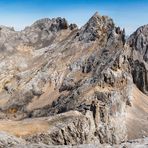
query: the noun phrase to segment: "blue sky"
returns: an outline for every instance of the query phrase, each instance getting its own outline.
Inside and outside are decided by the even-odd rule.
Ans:
[[[146,24],[148,24],[148,0],[0,0],[0,25],[14,26],[16,30],[20,30],[24,28],[26,26],[30,25],[35,21],[38,19],[48,17],[50,18],[59,16],[64,17],[70,22],[68,23],[75,23],[79,25],[79,27],[80,27],[85,24],[92,15],[97,11],[102,15],[108,15],[113,18],[116,25],[121,26],[121,27],[126,29],[127,34],[129,34],[136,30],[139,26]]]

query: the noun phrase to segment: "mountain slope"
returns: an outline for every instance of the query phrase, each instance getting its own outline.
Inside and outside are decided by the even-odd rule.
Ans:
[[[147,108],[147,104],[142,103],[147,100],[147,95],[142,94],[135,86],[133,88],[133,81],[140,88],[146,88],[147,84],[144,78],[143,85],[134,80],[134,72],[138,78],[139,72],[133,64],[135,61],[131,53],[130,37],[128,42],[125,42],[125,31],[116,26],[111,18],[95,13],[85,25],[79,30],[75,24],[69,25],[66,20],[61,18],[51,19],[42,19],[36,22],[32,25],[19,32],[7,27],[1,27],[0,50],[0,114],[1,122],[0,130],[5,131],[18,137],[24,135],[23,139],[29,143],[60,144],[74,144],[97,143],[109,143],[111,144],[120,143],[127,140],[127,135],[129,139],[137,138],[141,138],[144,134],[138,134],[143,128],[145,137],[148,133],[142,126],[147,124],[147,120],[143,119],[142,115],[147,114],[147,110],[141,111],[143,108]],[[136,132],[131,131],[131,125],[135,117],[134,112],[137,112],[138,119],[146,120],[144,124],[139,121],[141,127]],[[140,112],[135,101],[141,101]],[[147,70],[144,74],[142,70],[143,75],[147,75]],[[18,132],[19,128],[23,132]],[[15,130],[11,129],[12,125]],[[145,89],[140,89],[144,92]],[[24,131],[25,127],[28,129]],[[142,53],[136,53],[140,55]]]
[[[131,67],[132,74],[133,76],[133,80],[134,82],[140,90],[146,94],[148,94],[148,38],[147,34],[148,30],[148,25],[145,25],[140,27],[129,37],[128,41],[130,53],[129,51],[129,59]]]
[[[132,102],[131,100],[132,104],[132,107],[128,107],[127,110],[127,121],[128,137],[130,139],[135,139],[140,137],[147,136],[148,130],[148,100],[146,95],[141,92],[134,86],[133,89]]]

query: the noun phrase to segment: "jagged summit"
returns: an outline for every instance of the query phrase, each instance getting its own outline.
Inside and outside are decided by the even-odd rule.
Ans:
[[[77,37],[79,41],[82,41],[86,43],[89,43],[93,41],[97,41],[99,43],[103,46],[103,43],[108,44],[108,46],[115,43],[116,41],[116,47],[120,46],[118,45],[119,41],[121,41],[120,45],[123,44],[124,46],[126,39],[125,40],[126,36],[124,28],[123,30],[119,27],[116,26],[114,22],[110,17],[106,16],[102,16],[100,15],[96,12],[88,21],[78,32],[77,35],[79,37]],[[112,38],[115,38],[115,40],[110,39]],[[121,46],[120,48],[122,48]]]
[[[99,13],[97,12],[95,12],[93,16],[99,16]]]
[[[51,19],[49,18],[43,18],[41,19],[40,19],[36,21],[32,24],[33,26],[37,24],[43,23],[47,23],[51,22]]]
[[[133,33],[139,34],[142,33],[147,34],[148,26],[148,24],[141,26]]]
[[[112,19],[108,17],[99,15],[97,11],[89,20],[81,29],[79,34],[80,34],[79,40],[84,40],[85,42],[94,41],[97,39],[102,40],[104,39],[105,40],[110,33],[115,29],[115,27],[114,23]]]
[[[148,61],[147,48],[148,48],[147,45],[148,47],[147,41],[148,43],[148,32],[147,34],[148,30],[148,25],[145,25],[140,27],[129,37],[128,41],[131,47],[133,47],[142,54],[143,54],[143,57],[146,62]]]
[[[97,18],[98,17],[103,17],[97,12],[95,12],[90,19],[90,20],[93,19]]]
[[[46,27],[46,29],[51,31],[56,32],[63,29],[68,29],[69,25],[66,19],[65,18],[57,17],[59,18],[54,18],[50,20],[51,19],[47,18],[41,19],[35,22],[31,27],[36,27],[40,29],[41,30],[45,29]]]
[[[89,19],[88,23],[91,22],[93,22],[93,20],[97,22],[95,23],[99,23],[97,24],[102,23],[109,20],[112,21],[113,24],[113,21],[110,17],[102,15],[101,15],[97,12]]]
[[[116,26],[111,18],[106,16],[102,16],[95,13],[82,28],[78,29],[74,23],[69,25],[66,19],[60,17],[51,19],[47,18],[36,21],[34,24],[18,32],[8,29],[2,29],[0,32],[0,117],[0,131],[6,131],[8,134],[0,134],[1,137],[5,135],[6,139],[3,143],[4,147],[8,147],[7,138],[22,145],[22,142],[26,145],[32,144],[57,145],[73,145],[93,143],[100,145],[104,143],[117,144],[130,139],[140,138],[148,135],[148,122],[147,118],[148,110],[148,97],[146,93],[147,87],[147,74],[146,61],[143,55],[147,48],[147,39],[148,29],[142,29],[139,34],[134,33],[126,43],[125,38],[125,31]],[[22,141],[18,140],[16,137],[22,137]]]
[[[77,28],[77,25],[75,24],[68,24],[68,21],[64,18],[59,17],[55,18],[51,18],[53,19],[46,18],[38,20],[30,26],[33,28],[36,27],[34,28],[39,28],[41,30],[45,30],[55,32],[66,29],[68,29],[72,30]]]
[[[140,90],[147,94],[148,94],[148,73],[147,75],[148,69],[148,25],[146,25],[139,27],[128,39],[128,43],[130,47],[130,52],[129,56],[131,60],[132,59],[130,63],[132,68],[133,80],[134,82]]]

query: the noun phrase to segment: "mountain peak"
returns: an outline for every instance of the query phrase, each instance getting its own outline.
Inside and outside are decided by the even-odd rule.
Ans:
[[[100,16],[98,12],[95,12],[93,16],[93,17]]]
[[[68,24],[67,20],[65,18],[57,17],[59,18],[55,18],[49,19],[50,18],[45,18],[38,20],[34,23],[33,23],[32,27],[36,27],[42,30],[46,28],[51,30],[52,31],[57,32],[59,30],[63,29],[67,29],[69,25]]]
[[[81,29],[79,40],[85,40],[87,42],[91,41],[95,41],[97,39],[102,38],[102,35],[107,36],[107,34],[108,34],[113,30],[115,26],[113,20],[110,18],[106,16],[102,16],[98,14],[100,13],[96,12],[89,20]]]
[[[148,135],[147,127],[148,123],[147,117],[148,111],[148,81],[148,28],[144,27],[137,31],[141,34],[134,34],[130,40],[133,46],[129,46],[125,39],[125,31],[115,26],[113,20],[109,17],[100,15],[97,11],[82,28],[78,29],[75,24],[68,24],[66,19],[60,17],[51,19],[47,18],[38,20],[31,26],[21,31],[11,31],[11,29],[1,26],[0,33],[0,130],[9,133],[13,136],[21,137],[20,143],[15,140],[10,141],[11,137],[6,135],[8,142],[1,137],[6,136],[0,133],[0,147],[10,147],[10,144],[16,147],[27,147],[31,144],[37,147],[56,145],[77,145],[90,143],[87,147],[96,142],[98,147],[103,147],[105,143],[114,144],[122,143],[121,148],[123,145],[122,141],[131,140],[133,137],[140,138]],[[130,124],[135,122],[136,117],[136,124]]]

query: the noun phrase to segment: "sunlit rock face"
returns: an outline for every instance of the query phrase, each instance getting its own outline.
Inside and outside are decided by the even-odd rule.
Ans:
[[[128,42],[130,49],[129,47],[130,53],[129,58],[132,69],[133,80],[134,82],[140,90],[147,94],[148,94],[148,25],[145,25],[139,28],[129,37]]]
[[[21,144],[25,145],[37,143],[44,145],[65,145],[88,144],[93,143],[102,144],[106,143],[111,144],[118,144],[129,139],[141,138],[148,135],[147,122],[148,107],[147,103],[148,99],[147,94],[147,65],[146,54],[147,42],[146,27],[143,27],[130,36],[127,43],[125,39],[125,31],[115,25],[112,19],[107,16],[101,16],[96,12],[85,25],[80,29],[74,24],[70,24],[63,18],[58,18],[50,19],[46,18],[37,21],[32,25],[17,33],[13,28],[1,26],[0,31],[0,119],[0,130],[14,136],[10,140],[14,139],[17,142],[12,145]],[[138,129],[134,133],[132,128]],[[15,137],[22,137],[21,141]],[[132,124],[137,118],[136,124]],[[137,34],[140,34],[137,40]],[[135,111],[137,116],[135,118]]]

